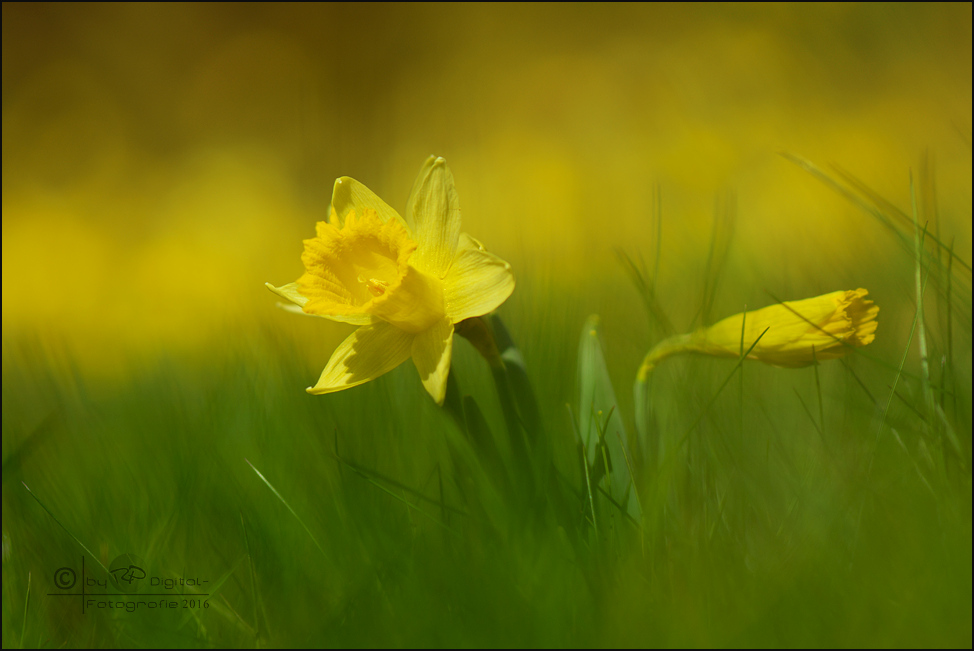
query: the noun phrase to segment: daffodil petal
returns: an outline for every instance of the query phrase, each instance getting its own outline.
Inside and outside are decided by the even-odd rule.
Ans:
[[[424,387],[438,405],[442,405],[444,400],[452,353],[453,325],[448,319],[443,319],[424,332],[417,335],[412,342],[412,357]]]
[[[500,306],[511,294],[516,283],[509,264],[497,256],[486,251],[477,241],[465,234],[461,234],[457,255],[444,281],[444,295],[445,309],[452,322],[457,323],[467,318],[484,315]]]
[[[307,303],[308,298],[302,295],[298,292],[296,281],[279,287],[277,287],[265,282],[265,286],[271,291],[281,297],[301,307]]]
[[[295,314],[306,316],[319,316],[317,315],[310,315],[304,311],[300,306],[290,303],[277,302],[276,306],[285,311]]]
[[[264,285],[275,294],[290,301],[293,305],[280,304],[287,311],[312,316],[324,318],[337,322],[348,323],[354,325],[366,325],[370,323],[374,320],[369,314],[331,315],[309,314],[302,309],[309,299],[298,292],[296,281],[277,288],[268,282]]]
[[[332,202],[329,218],[329,222],[339,228],[343,227],[345,219],[349,212],[354,211],[359,215],[363,215],[363,209],[371,209],[375,211],[383,223],[393,219],[397,220],[406,227],[406,223],[400,215],[366,186],[352,178],[346,176],[336,179],[333,189]]]
[[[307,389],[308,393],[319,395],[338,391],[368,382],[394,369],[410,357],[414,336],[384,322],[380,322],[362,327],[355,331],[335,350],[315,386]]]
[[[460,229],[460,208],[453,177],[443,158],[430,156],[426,161],[420,171],[407,203],[406,220],[418,245],[417,251],[409,261],[419,270],[439,278],[445,277],[455,256]]]

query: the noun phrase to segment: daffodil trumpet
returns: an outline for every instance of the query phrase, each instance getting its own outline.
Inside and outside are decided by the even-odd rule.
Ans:
[[[868,345],[875,337],[879,307],[866,298],[868,290],[861,289],[838,291],[808,299],[784,302],[726,318],[709,327],[702,328],[692,333],[673,336],[658,343],[645,357],[637,375],[637,382],[645,382],[650,372],[664,359],[676,354],[693,353],[737,359],[750,347],[746,358],[781,367],[798,368],[820,361],[844,356],[857,347]]]
[[[332,393],[371,381],[412,358],[425,389],[438,404],[443,405],[452,354],[452,339],[457,324],[493,311],[509,297],[515,286],[510,264],[487,251],[477,240],[460,231],[460,209],[453,178],[443,158],[428,157],[413,187],[403,217],[360,182],[345,176],[335,181],[329,220],[317,224],[315,237],[304,241],[304,274],[294,282],[278,287],[267,284],[268,289],[297,306],[302,313],[360,326],[333,353],[316,384],[306,390],[313,394]]]

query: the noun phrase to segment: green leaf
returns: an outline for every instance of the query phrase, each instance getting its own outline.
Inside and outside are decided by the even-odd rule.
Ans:
[[[617,503],[625,506],[627,513],[639,522],[640,510],[633,486],[624,446],[628,448],[628,437],[618,409],[618,403],[606,366],[600,332],[600,321],[598,315],[592,315],[587,320],[581,334],[578,358],[578,404],[579,432],[589,466],[601,464],[607,472],[600,482],[606,492]]]

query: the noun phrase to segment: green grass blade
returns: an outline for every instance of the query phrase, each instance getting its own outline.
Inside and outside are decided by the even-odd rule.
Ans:
[[[24,609],[24,614],[22,622],[22,627],[20,637],[20,648],[24,648],[24,642],[26,630],[28,615],[30,601],[31,587],[32,573],[28,570],[28,583],[25,600]]]
[[[892,401],[896,394],[896,390],[900,377],[903,375],[902,370],[905,365],[916,329],[918,320],[920,316],[918,309],[915,313],[907,341],[895,376],[888,395],[876,433],[872,454],[870,460],[870,470],[881,435],[885,427]]]
[[[236,570],[244,559],[240,558],[233,567],[220,576],[209,591],[206,600],[214,599],[212,604],[214,608],[224,616],[230,618],[229,614],[223,610],[215,599],[223,585]],[[187,611],[179,625],[180,629],[191,619],[196,620],[198,627],[202,628],[202,623],[199,617],[199,612],[202,606],[198,606],[194,608],[186,608]],[[192,596],[197,593],[184,593],[182,594]]]
[[[934,401],[930,381],[930,375],[924,312],[923,293],[925,284],[923,280],[923,238],[920,231],[917,210],[917,201],[912,172],[910,178],[910,191],[914,232],[914,270],[917,307],[918,341],[921,366],[921,384],[927,413],[932,414]],[[926,236],[926,226],[922,234]]]
[[[835,168],[839,175],[859,192],[858,194],[840,183],[823,170],[804,158],[788,152],[780,152],[781,156],[802,168],[861,209],[874,217],[895,235],[907,250],[911,249],[910,240],[890,216],[894,216],[904,227],[912,221],[908,216],[878,195],[853,176],[840,168]],[[961,259],[951,250],[947,253],[951,259],[955,259],[970,275],[972,270],[970,265]],[[949,249],[941,241],[934,240],[936,245],[943,250]],[[863,200],[864,195],[869,201]]]
[[[253,605],[253,627],[255,648],[260,648],[260,626],[259,613],[261,609],[261,605],[257,583],[256,572],[252,551],[249,542],[249,538],[242,511],[240,514],[241,529],[244,537],[245,547],[248,557],[248,563],[251,582]]]
[[[844,358],[838,358],[843,367],[850,373],[853,378],[868,397],[870,401],[874,406],[878,405],[878,402],[861,378],[858,376]]]
[[[709,323],[712,309],[717,295],[719,283],[732,239],[736,217],[736,201],[732,194],[722,202],[719,199],[715,200],[713,227],[707,261],[705,269],[704,289],[699,310],[693,321],[694,325],[703,325]]]
[[[739,416],[740,438],[742,445],[744,440],[745,425],[744,406],[744,366],[742,362],[738,368],[739,378]],[[745,303],[742,315],[742,320],[739,349],[739,360],[744,361],[745,333],[747,306]]]
[[[747,357],[764,335],[770,328],[769,326],[759,335],[727,376],[707,404],[700,412],[696,419],[679,441],[675,447],[674,451],[682,446],[686,441],[692,432],[702,420],[721,393],[737,372],[739,367],[743,364]]]
[[[388,484],[397,489],[402,490],[412,495],[421,500],[456,514],[463,515],[468,515],[465,511],[459,508],[451,506],[433,498],[429,497],[417,490],[382,474],[352,462],[337,454],[328,453],[328,455],[338,461],[342,466],[346,467],[371,483],[377,483],[372,480],[377,480]]]
[[[30,495],[73,540],[93,559],[95,563],[104,570],[106,574],[111,575],[109,569],[102,564],[98,557],[93,554],[84,544],[84,543],[69,530],[33,492],[24,482],[21,482]]]
[[[587,453],[579,432],[579,427],[570,405],[565,404],[569,414],[569,419],[572,424],[576,440],[578,443],[578,452],[580,457],[586,484],[586,488],[591,516],[591,520],[596,536],[598,540],[598,528],[592,487],[592,483],[589,470],[589,465]]]
[[[620,441],[624,457],[630,476],[630,483],[629,490],[633,498],[637,502],[638,512],[642,513],[643,511],[641,502],[635,482],[635,475],[632,463],[626,445]],[[642,523],[634,519],[628,513],[624,513],[639,529],[642,535],[644,533]]]
[[[650,320],[651,332],[655,332],[663,337],[671,336],[675,331],[671,321],[657,298],[655,291],[655,276],[659,271],[654,272],[653,277],[649,277],[643,265],[639,265],[623,250],[616,248],[615,253],[621,265],[635,286],[642,300],[645,309]]]
[[[291,506],[278,491],[254,465],[246,458],[244,460],[272,492],[286,507],[301,525],[324,557],[328,558],[328,554],[324,550],[310,529]]]
[[[955,391],[956,383],[954,376],[953,347],[952,279],[951,268],[953,260],[953,255],[948,257],[947,272],[947,281],[945,293],[946,311],[946,348],[944,377],[942,381],[941,402],[941,407],[944,406],[945,397],[948,392],[948,381],[950,391]],[[957,413],[957,399],[955,394],[952,399],[953,413]],[[953,238],[950,245],[950,252],[953,254],[954,244]]]
[[[798,392],[797,389],[794,389],[795,394],[813,427],[819,435],[826,451],[831,455],[831,451],[825,438],[823,430],[816,421],[807,405],[802,397]]]
[[[819,364],[817,360],[817,354],[814,346],[812,346],[812,352],[814,376],[817,394],[819,414],[819,428],[824,440],[825,432],[824,407],[819,369]]]
[[[364,477],[367,481],[392,497],[406,505],[409,509],[413,510],[422,515],[454,535],[459,535],[457,531],[427,512],[407,500],[402,496],[398,495],[393,491],[387,488],[378,482],[369,477]]]

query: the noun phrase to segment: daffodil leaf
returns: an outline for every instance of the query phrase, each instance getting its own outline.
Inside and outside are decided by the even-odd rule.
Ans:
[[[270,291],[298,306],[303,307],[307,302],[308,298],[302,295],[298,292],[296,281],[279,287],[276,287],[268,282],[264,284]]]
[[[608,455],[609,471],[607,491],[615,501],[626,506],[628,514],[639,521],[639,503],[631,489],[631,476],[624,446],[628,446],[628,437],[618,409],[618,404],[605,361],[600,333],[600,321],[598,316],[592,315],[586,322],[581,335],[578,358],[578,378],[579,400],[578,408],[579,430],[588,463],[605,467],[600,450],[604,449]]]

